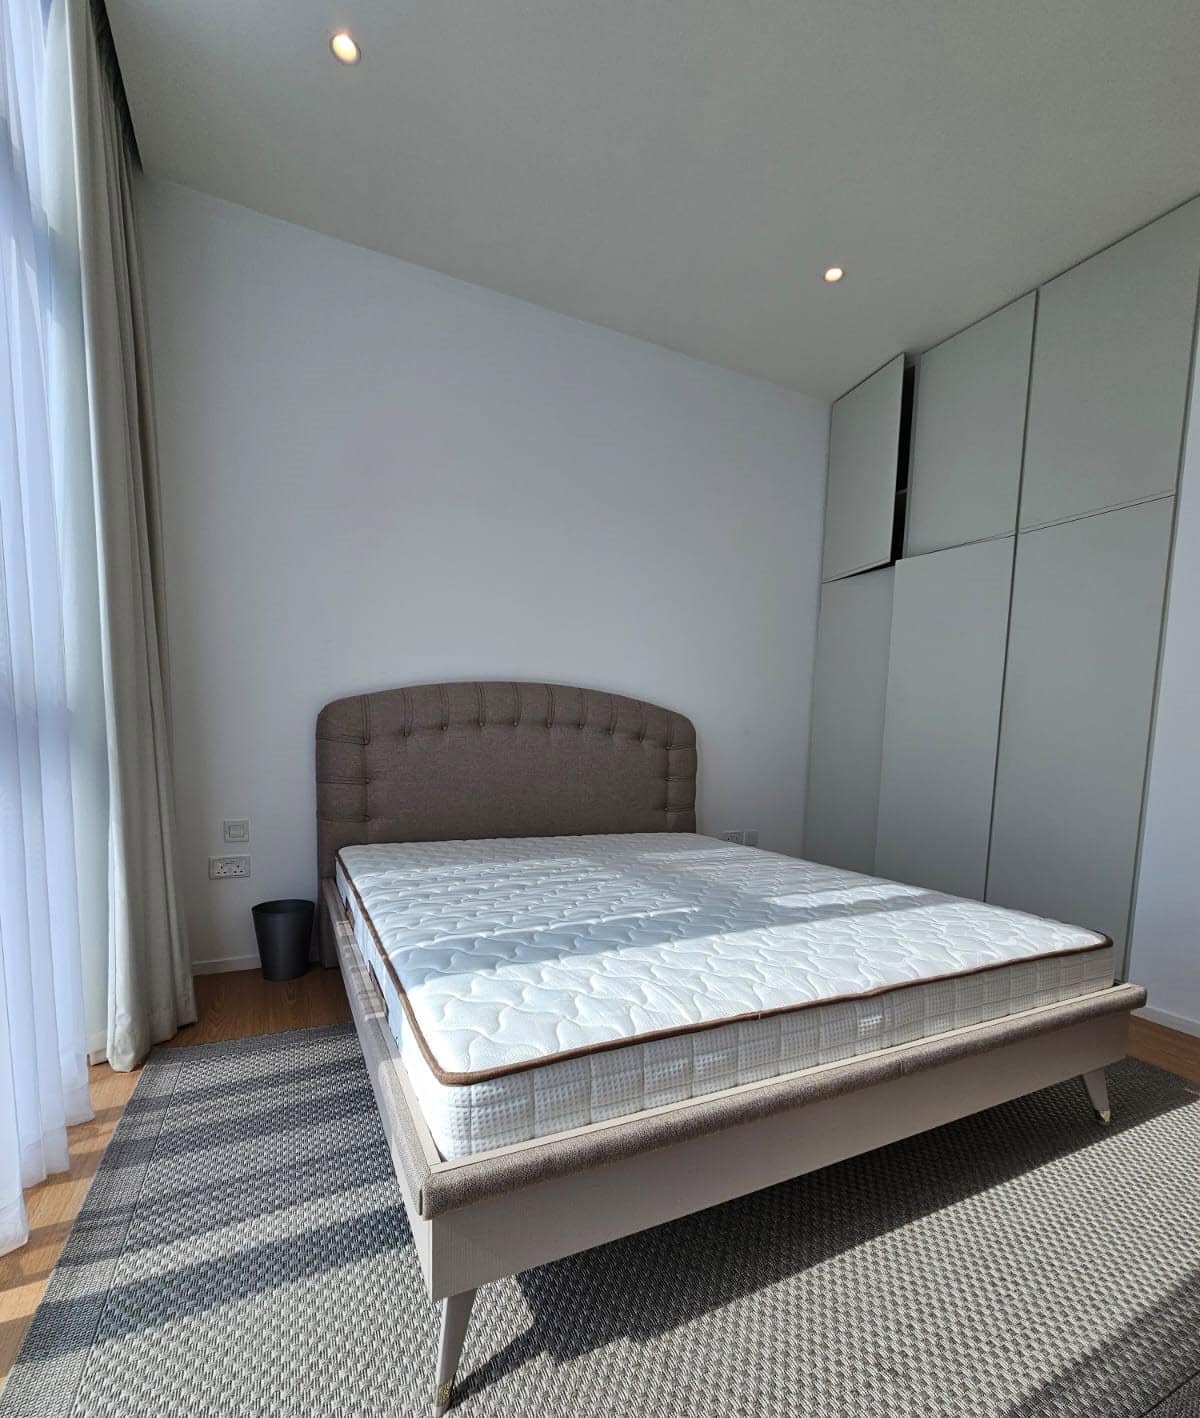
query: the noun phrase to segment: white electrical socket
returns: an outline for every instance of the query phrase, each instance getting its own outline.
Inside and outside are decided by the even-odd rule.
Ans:
[[[247,855],[232,855],[228,856],[209,856],[209,877],[214,880],[237,877],[251,877],[251,858]]]
[[[758,847],[759,834],[758,829],[745,829],[743,836],[744,845],[751,847]]]
[[[737,844],[743,844],[744,840],[744,835],[742,831],[723,831],[718,834],[719,840]]]
[[[246,819],[228,819],[223,821],[223,840],[227,843],[248,843],[250,839],[250,821]]]

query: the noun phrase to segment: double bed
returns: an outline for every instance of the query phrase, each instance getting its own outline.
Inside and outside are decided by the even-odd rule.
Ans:
[[[477,1286],[802,1173],[1079,1074],[1099,1117],[1108,1120],[1103,1066],[1124,1056],[1129,1011],[1144,1002],[1144,990],[1114,982],[1112,942],[1089,930],[696,835],[696,734],[684,716],[616,695],[549,684],[471,683],[411,687],[334,701],[317,720],[317,784],[323,958],[341,966],[430,1297],[443,1305],[433,1411],[446,1411]]]

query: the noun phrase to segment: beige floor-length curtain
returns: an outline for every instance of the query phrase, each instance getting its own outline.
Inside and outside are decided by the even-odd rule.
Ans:
[[[104,15],[87,0],[53,0],[63,8],[63,73],[69,92],[82,313],[86,363],[87,409],[100,602],[99,622],[108,782],[107,895],[107,1058],[117,1070],[133,1068],[153,1046],[196,1017],[189,957],[175,885],[175,831],[167,682],[165,600],[155,431],[141,272],[132,205],[133,139]]]

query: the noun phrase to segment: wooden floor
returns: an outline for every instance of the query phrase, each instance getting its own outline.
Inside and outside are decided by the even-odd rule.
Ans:
[[[104,1064],[91,1067],[89,1080],[94,1119],[70,1130],[70,1172],[56,1174],[26,1193],[31,1238],[25,1247],[0,1257],[0,1382],[11,1368],[25,1331],[111,1135],[136,1084],[139,1073],[117,1073]],[[182,1030],[169,1045],[176,1047],[340,1022],[351,1018],[339,971],[317,967],[296,981],[270,983],[257,971],[198,976],[195,981],[199,1022]]]
[[[138,1073],[116,1074],[105,1064],[91,1069],[90,1084],[95,1118],[71,1130],[71,1170],[54,1176],[26,1193],[31,1235],[28,1246],[0,1258],[0,1381],[9,1371],[26,1328],[109,1139],[137,1081]],[[296,982],[266,983],[257,971],[201,976],[196,979],[199,1022],[180,1032],[170,1046],[185,1046],[349,1020],[350,1014],[339,971],[316,968]],[[1200,1040],[1136,1018],[1132,1023],[1129,1051],[1135,1056],[1200,1083]]]
[[[1200,1038],[1172,1030],[1135,1016],[1131,1021],[1129,1052],[1133,1056],[1190,1080],[1200,1082]]]

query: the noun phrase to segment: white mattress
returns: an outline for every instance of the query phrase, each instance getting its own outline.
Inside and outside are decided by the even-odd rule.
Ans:
[[[360,948],[387,1002],[389,1022],[432,1135],[444,1157],[463,1156],[914,1040],[1099,990],[1113,983],[1112,945],[1093,931],[690,834],[639,834],[378,845],[346,848],[339,855],[336,879]]]

